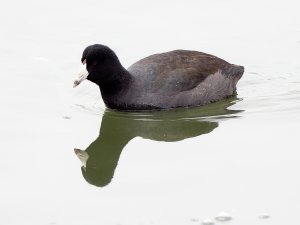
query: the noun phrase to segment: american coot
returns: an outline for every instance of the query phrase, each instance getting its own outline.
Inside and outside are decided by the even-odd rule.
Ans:
[[[236,84],[243,74],[244,70],[242,66],[233,65],[217,57],[202,52],[183,50],[176,50],[164,53],[151,55],[135,63],[126,70],[121,64],[117,56],[109,47],[99,44],[95,44],[87,47],[83,52],[81,60],[85,68],[80,72],[78,79],[74,80],[74,87],[81,83],[86,78],[99,86],[103,100],[107,107],[118,110],[127,110],[131,111],[165,109],[205,105],[228,97],[234,95],[236,88]]]

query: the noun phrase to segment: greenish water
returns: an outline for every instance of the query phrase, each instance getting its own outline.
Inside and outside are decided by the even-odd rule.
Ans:
[[[299,61],[300,57],[299,2],[290,0],[284,2],[264,1],[192,1],[188,3],[177,1],[86,1],[82,3],[67,1],[42,2],[31,0],[24,2],[10,1],[4,3],[0,10],[1,19],[0,52],[1,66],[0,81],[0,141],[1,152],[0,175],[0,225],[80,225],[84,224],[127,225],[162,225],[201,224],[202,220],[211,219],[217,224],[223,223],[213,219],[221,212],[227,212],[232,218],[227,225],[254,224],[296,224],[300,221],[299,168],[300,74]],[[202,107],[170,111],[135,113],[119,113],[105,108],[97,86],[87,81],[73,90],[72,85],[80,66],[81,53],[86,46],[94,43],[106,44],[114,49],[125,67],[150,54],[177,49],[197,50],[213,54],[246,68],[244,76],[238,84],[236,97]]]
[[[75,149],[75,153],[83,163],[82,169],[82,173],[86,181],[91,184],[99,187],[103,187],[107,185],[111,182],[115,170],[117,166],[120,155],[125,146],[134,138],[139,137],[155,141],[174,142],[181,141],[185,139],[195,137],[212,132],[218,125],[219,120],[238,117],[234,114],[240,113],[242,110],[234,110],[226,109],[230,106],[238,99],[232,98],[220,102],[197,108],[172,110],[170,111],[146,112],[138,113],[125,113],[106,110],[103,115],[98,138],[88,146],[85,151],[79,149]]]

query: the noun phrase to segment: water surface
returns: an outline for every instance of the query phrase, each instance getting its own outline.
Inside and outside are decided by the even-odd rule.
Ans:
[[[200,224],[204,220],[209,219],[220,225],[214,218],[221,212],[225,212],[233,218],[225,224],[296,224],[300,221],[299,168],[300,71],[299,59],[300,55],[299,2],[290,0],[284,2],[264,1],[191,1],[187,4],[179,1],[124,1],[44,2],[30,0],[23,3],[15,1],[6,2],[1,9],[0,57],[2,66],[0,88],[1,103],[0,118],[1,153],[0,176],[0,224],[9,225],[73,224],[152,225]],[[170,111],[139,113],[121,113],[106,109],[101,99],[98,87],[87,81],[74,90],[71,84],[79,69],[82,50],[88,45],[95,43],[107,44],[114,49],[125,67],[150,54],[176,49],[191,49],[211,53],[246,68],[244,76],[238,84],[238,96],[203,107]]]

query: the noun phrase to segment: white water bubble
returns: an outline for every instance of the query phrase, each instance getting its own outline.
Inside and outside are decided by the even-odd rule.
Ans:
[[[204,225],[214,225],[214,221],[210,219],[204,219],[201,224]]]
[[[220,222],[224,222],[232,220],[232,218],[228,213],[224,212],[220,212],[215,218],[216,220]]]

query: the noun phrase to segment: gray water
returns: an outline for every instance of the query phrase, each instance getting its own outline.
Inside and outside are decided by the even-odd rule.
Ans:
[[[226,223],[214,220],[220,212],[225,212],[233,218],[225,224],[235,225],[244,224],[296,224],[300,222],[299,164],[300,78],[300,24],[299,3],[295,1],[216,1],[118,1],[27,1],[8,1],[2,4],[0,11],[0,52],[1,68],[0,97],[1,101],[0,120],[1,153],[0,174],[0,225],[59,225],[72,224],[139,225],[198,224],[211,220],[216,224]],[[105,109],[98,87],[87,80],[74,90],[71,86],[80,66],[81,53],[86,46],[95,43],[103,43],[114,49],[125,67],[148,55],[175,49],[188,49],[201,51],[216,55],[232,63],[243,65],[247,70],[238,84],[238,96],[203,107],[165,112],[131,113],[120,113]]]

